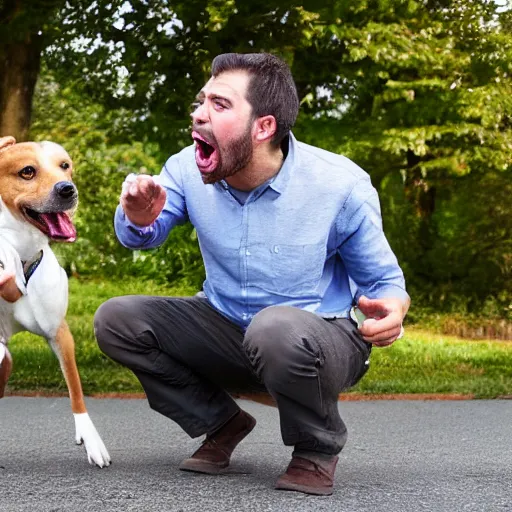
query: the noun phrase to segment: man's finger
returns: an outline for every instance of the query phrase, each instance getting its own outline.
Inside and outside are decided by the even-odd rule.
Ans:
[[[398,338],[400,334],[401,330],[401,326],[394,326],[393,328],[384,331],[380,331],[372,335],[363,335],[364,339],[369,342],[372,343],[393,338],[394,339]]]
[[[395,342],[396,341],[396,337],[392,337],[384,340],[371,342],[373,346],[382,347],[388,346]]]
[[[377,299],[370,299],[364,296],[361,296],[358,302],[358,307],[366,316],[371,317],[385,316],[389,309],[388,304],[385,300]]]
[[[370,337],[396,328],[400,329],[401,325],[401,318],[396,314],[391,314],[381,319],[367,318],[363,323],[360,329],[361,335]]]
[[[138,187],[141,194],[146,197],[151,198],[154,194],[156,186],[155,182],[150,178],[144,178],[137,181]]]

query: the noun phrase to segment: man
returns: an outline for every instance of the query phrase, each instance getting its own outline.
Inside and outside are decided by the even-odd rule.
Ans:
[[[256,420],[238,407],[226,390],[266,389],[278,404],[283,442],[294,449],[290,464],[275,488],[322,495],[331,494],[337,457],[346,442],[347,430],[338,413],[338,392],[355,384],[367,370],[371,346],[387,346],[399,337],[409,302],[401,271],[383,233],[378,198],[367,174],[346,158],[298,142],[290,132],[298,112],[297,92],[288,66],[270,54],[225,54],[213,59],[211,78],[200,92],[192,115],[194,144],[169,159],[158,177],[133,176],[125,182],[115,218],[116,233],[122,244],[133,249],[159,246],[174,226],[189,220],[195,226],[206,270],[205,290],[195,297],[181,298],[134,296],[113,298],[101,306],[94,320],[99,346],[107,355],[131,369],[142,383],[151,407],[177,422],[192,437],[207,434],[202,446],[179,466],[183,470],[215,474],[228,467],[233,449],[253,429]],[[354,303],[367,318],[359,329],[349,314]]]

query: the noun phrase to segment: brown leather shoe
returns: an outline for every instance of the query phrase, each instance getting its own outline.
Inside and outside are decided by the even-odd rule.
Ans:
[[[309,454],[307,459],[297,455],[293,455],[292,459],[285,473],[282,474],[277,481],[275,488],[282,490],[289,490],[301,492],[314,495],[328,495],[332,494],[335,469],[338,459],[337,455],[330,458],[323,456],[309,456]]]
[[[253,429],[256,424],[256,420],[249,414],[242,410],[216,432],[211,435],[207,435],[203,443],[197,451],[189,458],[184,460],[179,467],[180,470],[211,474],[216,474],[220,473],[229,466],[231,454],[235,448]]]

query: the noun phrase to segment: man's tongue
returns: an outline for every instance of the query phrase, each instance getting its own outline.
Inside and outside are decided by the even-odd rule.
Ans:
[[[49,235],[51,239],[58,240],[74,241],[76,238],[76,230],[69,216],[63,212],[57,212],[55,213],[41,213],[40,216],[41,221],[47,226]]]

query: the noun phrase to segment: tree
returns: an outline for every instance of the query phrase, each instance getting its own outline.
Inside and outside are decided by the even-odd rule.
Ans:
[[[171,4],[167,0],[99,1],[79,0],[68,2],[61,0],[1,0],[0,9],[0,133],[16,135],[21,141],[27,137],[30,124],[32,98],[42,59],[47,63],[60,83],[71,84],[110,108],[125,108],[133,113],[134,124],[145,137],[178,145],[185,142],[180,130],[187,126],[187,116],[189,105],[197,89],[207,76],[211,59],[218,53],[230,51],[272,51],[282,54],[291,62],[296,49],[314,45],[312,27],[318,17],[292,1],[262,2],[254,0],[241,2],[213,0],[176,1]],[[298,84],[303,93],[315,85],[310,83]]]
[[[65,5],[65,1],[57,0],[36,1],[20,0],[0,0],[0,135],[13,135],[20,140],[26,139],[30,125],[33,93],[40,72],[42,53],[51,41],[56,29],[51,27],[52,18],[59,8]]]

